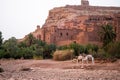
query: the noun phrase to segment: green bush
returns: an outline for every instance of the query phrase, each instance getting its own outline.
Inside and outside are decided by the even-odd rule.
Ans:
[[[2,51],[0,48],[0,59],[4,57],[4,53],[5,53],[3,49]]]
[[[34,55],[33,58],[33,59],[38,60],[42,60],[44,58],[42,56],[38,56]]]
[[[75,56],[78,56],[79,54],[78,49],[79,51],[79,44],[73,43],[69,45],[72,50],[73,48]]]
[[[69,45],[70,49],[73,49],[74,51],[74,55],[77,56],[82,52],[84,52],[84,47],[83,46],[76,43],[73,43]]]
[[[47,56],[43,56],[48,59],[51,58],[52,58],[52,56],[56,49],[56,45],[54,44],[48,44],[50,45],[46,45],[44,48],[44,55],[45,55]]]
[[[66,45],[62,46],[60,46],[56,49],[61,50],[65,50],[70,48]]]
[[[18,49],[17,40],[15,37],[12,37],[10,38],[3,43],[2,45],[4,52],[4,56],[2,57],[7,58],[15,58],[16,54],[18,53]]]
[[[97,52],[99,48],[97,45],[93,44],[87,44],[86,47],[86,52],[84,53],[89,53],[89,51],[92,51],[95,52],[93,51]]]
[[[25,58],[23,59],[32,59],[33,57],[34,51],[32,50],[28,47],[29,48],[21,48],[21,55],[23,56],[20,56]]]
[[[55,51],[53,55],[53,59],[56,60],[61,61],[68,60],[72,59],[73,55],[73,52],[75,51],[71,50],[59,50]]]
[[[119,58],[120,60],[120,42],[114,42],[116,43],[111,43],[106,46],[105,48],[107,53],[109,53],[109,56],[110,54],[112,58]]]
[[[97,53],[95,52],[92,53],[92,54],[95,58],[104,59],[110,58],[110,55],[103,50],[105,49],[99,49]]]
[[[19,59],[22,57],[23,57],[21,53],[17,53],[13,55],[15,56],[10,58]]]

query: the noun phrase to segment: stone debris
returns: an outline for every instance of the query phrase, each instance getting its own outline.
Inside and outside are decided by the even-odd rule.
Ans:
[[[115,63],[115,64],[116,65],[112,66],[113,64],[108,63],[106,66],[108,68],[103,68],[105,66],[102,64],[101,65],[99,64],[100,66],[104,66],[102,67],[98,67],[97,68],[98,64],[95,64],[92,69],[88,66],[85,66],[82,70],[78,64],[77,65],[71,61],[66,61],[60,62],[49,60],[17,60],[19,61],[16,60],[12,61],[3,61],[1,67],[5,69],[5,71],[1,73],[0,74],[0,80],[120,80],[120,72],[119,63]],[[76,66],[74,67],[76,68],[69,67],[72,65]],[[49,64],[50,64],[51,62],[52,66],[46,65]],[[40,67],[44,65],[45,65],[47,66],[45,67]],[[24,71],[20,69],[25,69],[25,71]],[[37,64],[38,64],[36,68],[35,65]],[[113,69],[111,68],[108,67],[113,67]],[[86,68],[88,67],[88,69]]]

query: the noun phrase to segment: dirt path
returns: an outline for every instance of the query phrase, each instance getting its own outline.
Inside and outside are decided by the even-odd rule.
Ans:
[[[114,63],[97,63],[96,61],[95,65],[90,65],[92,64],[86,65],[85,64],[83,69],[81,69],[81,64],[74,63],[71,61],[62,61],[44,60],[0,60],[0,65],[4,70],[4,72],[0,73],[0,80],[120,80],[120,60]]]

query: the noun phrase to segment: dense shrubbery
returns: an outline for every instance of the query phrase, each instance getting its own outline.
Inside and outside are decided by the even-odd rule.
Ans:
[[[99,49],[98,52],[94,52],[94,51],[90,53],[96,58],[103,59],[105,59],[109,58],[108,52],[107,54],[104,50],[105,49]]]
[[[0,48],[0,59],[3,58],[5,54],[3,53],[5,53],[3,49],[2,51]]]
[[[49,45],[44,42],[40,40],[35,39],[32,35],[33,34],[29,34],[26,39],[26,40],[22,42],[18,42],[18,41],[15,37],[11,37],[11,38],[3,42],[3,39],[0,31],[0,59],[3,58],[11,58],[18,59],[22,58],[27,59],[41,59],[52,58],[52,56],[54,60],[66,60],[71,59],[71,55],[74,56],[78,56],[78,55],[83,53],[88,54],[92,54],[95,58],[104,59],[109,59],[120,58],[120,42],[112,42],[102,47],[101,48],[94,44],[81,45],[76,43],[73,43],[69,45],[62,46],[56,47],[57,46],[53,44],[49,44]],[[57,48],[57,52],[56,50]],[[74,51],[71,51],[72,50]]]
[[[92,53],[95,58],[104,59],[108,59],[113,60],[117,58],[120,59],[120,42],[113,42],[115,43],[110,43],[101,49],[99,48],[100,49],[96,52],[93,51]]]
[[[64,46],[60,46],[56,48],[59,50],[64,50],[69,49],[69,46],[65,45]]]
[[[59,50],[55,51],[53,55],[53,59],[56,60],[61,61],[68,60],[72,59],[73,55],[73,50]]]
[[[70,49],[73,49],[74,51],[74,55],[77,56],[81,53],[83,53],[85,50],[84,46],[74,43],[73,43],[69,45]]]
[[[97,52],[99,48],[97,45],[93,44],[87,44],[86,47],[86,53],[91,53],[89,51],[91,50],[93,52]]]
[[[52,53],[56,50],[56,46],[53,44],[51,44],[49,45],[44,42],[40,40],[35,39],[32,35],[33,34],[29,34],[26,39],[26,40],[22,42],[18,42],[16,38],[15,37],[11,37],[11,38],[3,42],[1,42],[2,44],[0,46],[1,46],[0,49],[0,59],[3,58],[11,58],[18,59],[22,58],[27,59],[34,59],[32,58],[36,59],[51,58],[52,58],[52,54],[50,53]]]
[[[83,53],[88,54],[93,52],[97,52],[99,48],[97,45],[93,44],[89,44],[85,46],[86,45],[82,45],[75,43],[73,43],[67,46],[65,45],[66,46],[62,46],[58,47],[58,50],[63,50],[70,49],[74,50],[74,56],[78,56],[78,55]]]
[[[106,46],[104,48],[107,53],[110,53],[108,54],[112,57],[110,58],[120,58],[120,42],[116,42],[114,43],[110,43]]]
[[[96,58],[98,58],[102,60],[103,58],[103,60],[107,59],[112,60],[110,59],[120,58],[120,42],[113,42],[115,43],[111,43],[106,46],[101,48],[94,44],[89,44],[82,46],[84,45],[80,45],[76,43],[73,43],[67,46],[63,46],[58,48],[60,50],[73,49],[74,51],[73,55],[75,56],[79,56],[78,55],[83,53],[87,54],[91,54]]]

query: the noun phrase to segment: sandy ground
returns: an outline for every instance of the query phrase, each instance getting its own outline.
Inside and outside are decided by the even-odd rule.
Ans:
[[[111,63],[101,63],[103,62],[96,61],[94,65],[90,64],[92,63],[86,64],[85,63],[84,68],[81,68],[81,63],[77,64],[78,63],[74,63],[71,61],[62,61],[44,60],[0,60],[0,68],[1,66],[4,70],[4,72],[0,73],[0,80],[120,80],[120,60],[115,61],[117,62]]]

